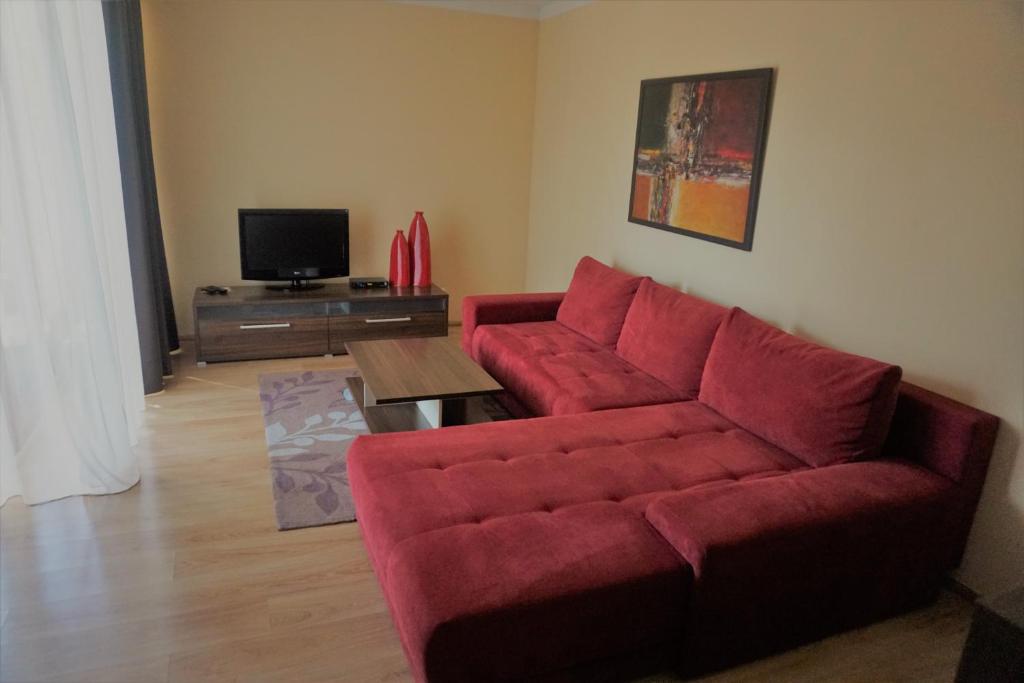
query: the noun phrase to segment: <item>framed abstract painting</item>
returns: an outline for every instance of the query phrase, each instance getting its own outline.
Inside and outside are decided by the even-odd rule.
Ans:
[[[643,80],[641,86],[628,221],[751,251],[765,143],[773,72],[772,68]]]

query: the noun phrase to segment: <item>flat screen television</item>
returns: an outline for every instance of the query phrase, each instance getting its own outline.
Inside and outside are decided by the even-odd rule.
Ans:
[[[267,285],[272,289],[310,289],[324,286],[308,282],[313,279],[349,276],[348,209],[239,209],[238,214],[242,279],[248,280],[273,281],[288,281],[283,285]]]

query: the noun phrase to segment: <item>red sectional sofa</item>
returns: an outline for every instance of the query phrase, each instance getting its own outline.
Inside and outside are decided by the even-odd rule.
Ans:
[[[359,437],[348,453],[349,475],[364,539],[417,681],[473,681],[571,678],[578,671],[589,681],[631,662],[669,661],[685,674],[734,664],[914,607],[934,597],[946,572],[958,564],[980,492],[998,423],[995,417],[901,381],[898,367],[824,348],[786,334],[738,309],[730,310],[583,258],[566,293],[468,297],[463,308],[463,347],[508,389],[507,404],[520,420],[428,431]]]

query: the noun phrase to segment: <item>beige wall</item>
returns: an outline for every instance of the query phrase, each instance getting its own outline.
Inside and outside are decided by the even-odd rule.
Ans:
[[[407,229],[414,210],[424,210],[431,230],[434,280],[453,293],[453,318],[458,319],[458,297],[471,291],[514,291],[523,288],[538,23],[530,21],[384,2],[163,2],[146,0],[142,7],[158,190],[176,308],[183,334],[192,332],[190,301],[195,285],[240,283],[236,210],[241,207],[345,207],[351,210],[352,274],[386,274],[389,244],[396,228]]]
[[[719,302],[738,305],[811,339],[901,364],[908,378],[999,415],[1005,420],[961,575],[967,586],[988,593],[1024,581],[1024,458],[1021,454],[1024,386],[1024,166],[1021,5],[947,4],[597,2],[540,24],[527,285],[533,291],[563,288],[579,255],[587,253]],[[640,79],[769,66],[778,70],[753,252],[749,253],[629,223],[626,218]]]

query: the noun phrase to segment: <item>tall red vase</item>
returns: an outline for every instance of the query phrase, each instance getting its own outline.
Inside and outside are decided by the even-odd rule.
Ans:
[[[389,278],[391,286],[404,287],[410,286],[412,280],[411,276],[410,251],[409,245],[402,230],[397,230],[391,245]]]
[[[416,211],[409,227],[409,242],[412,266],[412,281],[414,286],[421,287],[431,286],[431,259],[429,230],[422,211]]]

